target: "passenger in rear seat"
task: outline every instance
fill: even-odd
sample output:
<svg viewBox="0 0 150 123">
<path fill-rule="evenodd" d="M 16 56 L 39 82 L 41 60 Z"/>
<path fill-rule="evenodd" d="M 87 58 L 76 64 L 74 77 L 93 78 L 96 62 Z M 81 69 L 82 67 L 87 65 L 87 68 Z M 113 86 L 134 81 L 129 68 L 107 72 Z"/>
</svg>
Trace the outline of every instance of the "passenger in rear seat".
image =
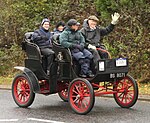
<svg viewBox="0 0 150 123">
<path fill-rule="evenodd" d="M 31 39 L 32 39 L 34 43 L 36 43 L 39 47 L 41 51 L 41 55 L 42 53 L 46 58 L 47 64 L 46 62 L 47 70 L 47 74 L 49 75 L 50 68 L 54 58 L 54 51 L 52 49 L 51 38 L 53 34 L 49 31 L 50 25 L 50 20 L 46 18 L 42 20 L 41 25 L 39 29 L 34 31 L 34 32 Z"/>
<path fill-rule="evenodd" d="M 53 33 L 55 34 L 53 35 L 59 35 L 64 31 L 65 27 L 65 23 L 62 21 L 61 21 L 57 23 Z"/>
<path fill-rule="evenodd" d="M 61 45 L 67 48 L 70 48 L 72 56 L 77 60 L 80 65 L 80 69 L 81 68 L 79 76 L 82 77 L 94 77 L 94 75 L 90 69 L 90 64 L 93 58 L 93 56 L 91 52 L 84 48 L 85 41 L 84 38 L 79 30 L 78 30 L 80 23 L 78 23 L 75 19 L 71 19 L 67 22 L 67 26 L 65 30 L 60 34 L 60 39 L 59 37 Z"/>
<path fill-rule="evenodd" d="M 53 39 L 55 37 L 57 41 L 58 44 L 60 44 L 59 39 L 60 34 L 64 31 L 65 27 L 65 23 L 62 21 L 61 21 L 57 23 L 53 33 Z"/>
</svg>

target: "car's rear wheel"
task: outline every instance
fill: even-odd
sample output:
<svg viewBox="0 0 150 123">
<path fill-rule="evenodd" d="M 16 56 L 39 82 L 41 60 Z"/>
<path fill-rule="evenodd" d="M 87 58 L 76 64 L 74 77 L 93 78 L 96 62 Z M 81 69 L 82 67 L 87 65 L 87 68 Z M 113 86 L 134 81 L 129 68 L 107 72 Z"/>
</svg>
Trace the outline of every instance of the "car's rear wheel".
<svg viewBox="0 0 150 123">
<path fill-rule="evenodd" d="M 68 89 L 69 88 L 65 89 L 60 92 L 58 92 L 59 97 L 65 102 L 68 102 Z"/>
<path fill-rule="evenodd" d="M 20 74 L 16 76 L 13 81 L 12 86 L 12 95 L 14 100 L 19 107 L 27 108 L 28 107 L 33 103 L 35 97 L 35 93 L 33 91 L 29 82 L 29 81 L 28 77 L 24 74 Z"/>
</svg>

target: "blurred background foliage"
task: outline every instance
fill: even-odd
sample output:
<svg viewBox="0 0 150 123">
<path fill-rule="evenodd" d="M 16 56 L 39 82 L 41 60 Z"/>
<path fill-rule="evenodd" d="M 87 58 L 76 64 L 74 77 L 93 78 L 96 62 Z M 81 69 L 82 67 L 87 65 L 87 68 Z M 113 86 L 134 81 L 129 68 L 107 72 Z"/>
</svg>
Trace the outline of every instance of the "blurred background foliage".
<svg viewBox="0 0 150 123">
<path fill-rule="evenodd" d="M 103 42 L 107 47 L 111 53 L 113 57 L 117 57 L 121 56 L 128 57 L 130 61 L 130 74 L 141 83 L 146 82 L 150 82 L 150 4 L 149 0 L 31 0 L 0 0 L 0 53 L 0 76 L 4 76 L 13 75 L 14 70 L 13 67 L 17 65 L 23 65 L 25 55 L 21 49 L 21 43 L 24 37 L 24 33 L 29 31 L 33 31 L 39 27 L 40 23 L 43 18 L 48 17 L 51 21 L 51 31 L 53 31 L 56 23 L 61 20 L 67 22 L 70 18 L 74 18 L 81 22 L 90 15 L 96 15 L 101 21 L 99 24 L 104 27 L 108 25 L 111 21 L 111 16 L 114 12 L 118 12 L 122 15 L 119 22 L 112 33 L 107 36 L 103 38 Z"/>
</svg>

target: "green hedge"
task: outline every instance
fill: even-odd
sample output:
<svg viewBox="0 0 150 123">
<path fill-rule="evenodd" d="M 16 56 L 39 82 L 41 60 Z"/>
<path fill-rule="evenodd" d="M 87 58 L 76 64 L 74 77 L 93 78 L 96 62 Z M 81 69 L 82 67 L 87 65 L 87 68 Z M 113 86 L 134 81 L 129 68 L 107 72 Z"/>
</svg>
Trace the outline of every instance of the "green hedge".
<svg viewBox="0 0 150 123">
<path fill-rule="evenodd" d="M 20 45 L 23 39 L 25 32 L 32 31 L 38 28 L 42 18 L 46 17 L 50 18 L 51 22 L 51 31 L 54 27 L 58 21 L 62 20 L 66 21 L 71 18 L 75 18 L 82 23 L 84 19 L 91 15 L 95 14 L 99 17 L 101 21 L 100 25 L 105 26 L 109 24 L 111 20 L 111 14 L 115 12 L 120 12 L 121 16 L 120 20 L 115 29 L 109 36 L 103 38 L 103 41 L 108 48 L 111 53 L 113 57 L 117 57 L 122 56 L 130 58 L 130 74 L 141 82 L 145 82 L 150 81 L 150 71 L 149 73 L 150 65 L 149 63 L 150 59 L 150 48 L 149 37 L 150 23 L 149 19 L 150 13 L 149 1 L 147 0 L 101 0 L 82 0 L 78 1 L 62 0 L 31 0 L 33 1 L 25 0 L 7 0 L 5 1 L 0 1 L 0 12 L 1 10 L 0 19 L 0 66 L 1 64 L 0 71 L 0 76 L 6 76 L 13 73 L 13 66 L 19 65 L 23 65 L 23 60 L 25 56 L 20 47 Z M 7 48 L 3 47 L 7 46 Z"/>
</svg>

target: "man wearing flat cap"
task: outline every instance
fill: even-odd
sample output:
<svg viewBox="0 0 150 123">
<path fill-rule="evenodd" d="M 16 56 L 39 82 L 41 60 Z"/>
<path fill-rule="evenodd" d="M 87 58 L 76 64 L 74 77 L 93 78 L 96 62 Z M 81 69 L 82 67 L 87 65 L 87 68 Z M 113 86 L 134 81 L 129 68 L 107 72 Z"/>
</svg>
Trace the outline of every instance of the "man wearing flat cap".
<svg viewBox="0 0 150 123">
<path fill-rule="evenodd" d="M 96 48 L 101 48 L 101 43 L 100 41 L 102 37 L 110 33 L 114 28 L 114 27 L 117 23 L 120 16 L 118 13 L 114 13 L 114 15 L 112 15 L 112 20 L 110 25 L 109 25 L 105 28 L 101 28 L 97 26 L 97 24 L 99 21 L 99 19 L 94 15 L 87 17 L 89 18 L 85 20 L 83 24 L 83 28 L 81 30 L 82 33 L 85 38 L 87 47 L 88 48 L 92 50 L 94 57 L 95 62 L 96 64 L 98 60 L 102 58 L 108 58 L 108 54 L 106 52 L 98 51 L 97 52 Z"/>
<path fill-rule="evenodd" d="M 70 19 L 67 23 L 67 27 L 66 28 L 60 35 L 60 42 L 62 46 L 70 49 L 71 51 L 72 56 L 73 56 L 75 60 L 76 58 L 76 62 L 77 60 L 79 64 L 81 69 L 79 75 L 81 77 L 92 77 L 94 76 L 91 70 L 90 69 L 90 63 L 93 58 L 93 56 L 91 52 L 84 48 L 85 42 L 85 40 L 81 32 L 78 30 L 80 23 L 78 22 L 74 19 Z"/>
</svg>

